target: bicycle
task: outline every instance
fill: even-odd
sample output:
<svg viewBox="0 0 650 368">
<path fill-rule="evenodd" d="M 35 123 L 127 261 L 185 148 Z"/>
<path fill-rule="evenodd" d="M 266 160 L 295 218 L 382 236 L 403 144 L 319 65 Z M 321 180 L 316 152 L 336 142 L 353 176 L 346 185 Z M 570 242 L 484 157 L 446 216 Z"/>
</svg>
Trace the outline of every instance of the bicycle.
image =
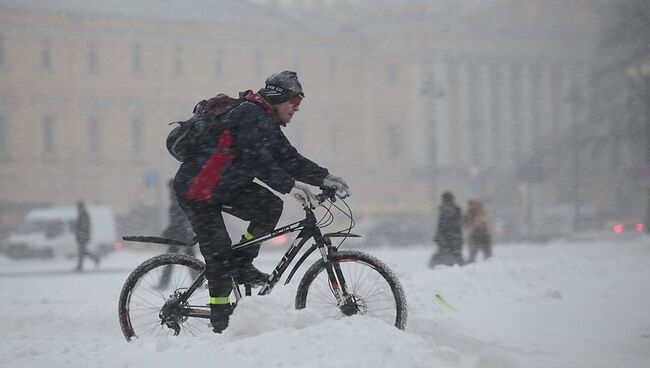
<svg viewBox="0 0 650 368">
<path fill-rule="evenodd" d="M 348 237 L 361 237 L 349 231 L 355 226 L 352 212 L 342 196 L 337 195 L 335 189 L 322 187 L 322 193 L 317 195 L 318 205 L 326 209 L 325 215 L 318 221 L 313 210 L 303 198 L 304 219 L 276 229 L 267 234 L 232 245 L 233 250 L 255 245 L 279 236 L 298 231 L 298 235 L 288 248 L 266 282 L 260 287 L 258 295 L 266 295 L 270 293 L 304 245 L 313 238 L 314 242 L 297 261 L 284 283 L 288 284 L 304 261 L 316 250 L 320 250 L 321 258 L 308 268 L 298 285 L 295 301 L 295 309 L 312 308 L 327 308 L 335 312 L 336 319 L 354 315 L 368 315 L 382 319 L 401 329 L 405 328 L 407 316 L 407 305 L 403 288 L 392 270 L 380 260 L 364 252 L 338 249 Z M 145 336 L 179 335 L 182 330 L 193 335 L 198 327 L 193 323 L 198 319 L 210 319 L 209 297 L 205 289 L 205 264 L 199 259 L 182 254 L 162 254 L 149 259 L 136 267 L 128 277 L 121 291 L 118 305 L 119 323 L 127 341 Z M 350 219 L 350 226 L 344 230 L 323 234 L 320 229 L 333 223 L 332 205 Z M 194 246 L 197 240 L 186 243 L 171 239 L 148 236 L 124 236 L 123 240 L 183 246 Z M 235 305 L 243 298 L 240 286 L 244 287 L 246 296 L 252 295 L 252 286 L 248 284 L 238 284 L 232 277 Z M 167 286 L 160 285 L 158 273 L 168 266 L 174 267 L 174 277 Z M 347 207 L 347 213 L 335 204 L 338 197 Z M 343 238 L 337 246 L 332 245 L 332 238 Z"/>
</svg>

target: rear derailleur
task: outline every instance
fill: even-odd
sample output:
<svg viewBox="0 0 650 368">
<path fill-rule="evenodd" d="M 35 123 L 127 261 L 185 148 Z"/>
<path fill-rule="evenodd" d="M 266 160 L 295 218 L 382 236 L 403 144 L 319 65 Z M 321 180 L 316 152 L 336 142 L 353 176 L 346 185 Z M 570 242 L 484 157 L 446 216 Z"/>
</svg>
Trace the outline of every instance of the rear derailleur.
<svg viewBox="0 0 650 368">
<path fill-rule="evenodd" d="M 173 330 L 174 330 L 174 336 L 179 335 L 181 329 L 180 324 L 187 320 L 187 316 L 184 315 L 183 312 L 186 303 L 182 304 L 178 302 L 181 295 L 181 291 L 176 290 L 165 303 L 162 307 L 159 314 L 159 318 L 161 319 L 161 325 L 164 325 Z"/>
</svg>

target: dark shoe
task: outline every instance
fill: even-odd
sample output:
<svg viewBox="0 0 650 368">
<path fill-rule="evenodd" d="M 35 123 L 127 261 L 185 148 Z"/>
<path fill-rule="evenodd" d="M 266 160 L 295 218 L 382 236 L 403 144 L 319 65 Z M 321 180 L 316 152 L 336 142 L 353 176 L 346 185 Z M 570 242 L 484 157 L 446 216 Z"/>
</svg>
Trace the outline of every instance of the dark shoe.
<svg viewBox="0 0 650 368">
<path fill-rule="evenodd" d="M 258 270 L 252 263 L 248 263 L 239 266 L 237 270 L 234 271 L 234 278 L 238 284 L 244 284 L 261 285 L 265 283 L 268 279 L 270 275 Z"/>
<path fill-rule="evenodd" d="M 230 304 L 210 304 L 211 316 L 210 321 L 212 326 L 215 333 L 220 333 L 228 327 L 229 322 L 229 318 L 235 308 Z"/>
</svg>

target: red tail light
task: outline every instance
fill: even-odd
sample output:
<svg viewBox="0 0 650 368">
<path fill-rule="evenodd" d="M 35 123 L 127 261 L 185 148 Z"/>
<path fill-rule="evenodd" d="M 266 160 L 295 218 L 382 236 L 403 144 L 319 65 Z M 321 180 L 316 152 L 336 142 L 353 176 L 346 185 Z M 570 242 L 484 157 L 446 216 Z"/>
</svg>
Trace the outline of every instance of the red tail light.
<svg viewBox="0 0 650 368">
<path fill-rule="evenodd" d="M 644 230 L 644 224 L 640 223 L 638 223 L 637 225 L 636 223 L 635 230 L 638 232 L 643 232 Z"/>
<path fill-rule="evenodd" d="M 623 232 L 624 230 L 624 225 L 622 224 L 616 224 L 613 228 L 614 233 L 619 234 Z"/>
<path fill-rule="evenodd" d="M 285 235 L 280 235 L 272 240 L 273 243 L 279 245 L 283 245 L 287 243 L 288 241 L 288 237 Z"/>
<path fill-rule="evenodd" d="M 121 251 L 123 248 L 123 244 L 120 242 L 115 242 L 113 245 L 114 249 L 117 251 Z"/>
</svg>

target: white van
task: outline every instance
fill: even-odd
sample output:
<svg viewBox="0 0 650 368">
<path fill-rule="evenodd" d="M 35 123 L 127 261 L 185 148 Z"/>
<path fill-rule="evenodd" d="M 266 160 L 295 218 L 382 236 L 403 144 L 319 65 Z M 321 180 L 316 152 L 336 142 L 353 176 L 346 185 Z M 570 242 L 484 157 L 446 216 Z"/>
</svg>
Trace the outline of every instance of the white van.
<svg viewBox="0 0 650 368">
<path fill-rule="evenodd" d="M 27 211 L 22 225 L 16 233 L 12 234 L 6 239 L 5 250 L 7 256 L 11 258 L 42 257 L 64 256 L 73 257 L 77 255 L 77 245 L 75 233 L 76 222 L 78 214 L 76 206 L 63 207 L 39 208 Z M 87 246 L 87 251 L 101 256 L 113 250 L 118 240 L 114 216 L 111 208 L 107 206 L 88 206 L 87 210 L 89 214 L 91 225 L 91 238 Z"/>
</svg>

